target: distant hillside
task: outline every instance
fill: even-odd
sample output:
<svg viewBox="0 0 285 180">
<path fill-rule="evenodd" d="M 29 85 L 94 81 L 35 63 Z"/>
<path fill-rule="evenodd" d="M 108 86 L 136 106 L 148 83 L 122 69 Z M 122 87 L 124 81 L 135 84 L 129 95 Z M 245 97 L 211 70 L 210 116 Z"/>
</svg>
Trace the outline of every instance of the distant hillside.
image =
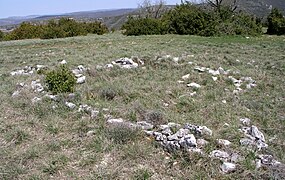
<svg viewBox="0 0 285 180">
<path fill-rule="evenodd" d="M 238 10 L 240 10 L 245 11 L 249 13 L 257 16 L 263 18 L 261 17 L 266 17 L 270 12 L 272 8 L 277 8 L 284 12 L 283 13 L 285 16 L 285 0 L 238 0 Z"/>
<path fill-rule="evenodd" d="M 79 20 L 86 20 L 86 21 L 94 19 L 101 19 L 113 17 L 121 16 L 126 15 L 134 11 L 136 9 L 129 8 L 127 9 L 123 9 L 105 10 L 89 11 L 77 12 L 69 13 L 58 15 L 51 15 L 37 16 L 17 17 L 11 17 L 3 19 L 0 19 L 0 26 L 11 26 L 19 24 L 25 21 L 34 22 L 40 21 L 44 21 L 56 18 L 69 17 Z"/>
</svg>

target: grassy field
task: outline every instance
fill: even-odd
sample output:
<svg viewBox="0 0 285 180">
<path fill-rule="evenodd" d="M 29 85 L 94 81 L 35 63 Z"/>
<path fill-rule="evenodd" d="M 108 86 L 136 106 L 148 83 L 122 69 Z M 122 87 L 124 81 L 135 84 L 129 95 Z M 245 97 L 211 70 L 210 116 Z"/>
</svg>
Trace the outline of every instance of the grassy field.
<svg viewBox="0 0 285 180">
<path fill-rule="evenodd" d="M 285 164 L 285 37 L 268 36 L 256 37 L 215 37 L 211 38 L 173 35 L 128 37 L 115 33 L 101 36 L 94 35 L 64 39 L 46 40 L 31 40 L 0 42 L 0 102 L 0 179 L 192 179 L 281 179 L 285 177 L 285 170 L 264 167 L 257 170 L 252 162 L 254 154 L 240 148 L 239 141 L 241 134 L 238 130 L 240 126 L 239 119 L 247 116 L 264 134 L 269 147 L 264 153 L 271 154 L 280 162 Z M 219 169 L 220 161 L 197 155 L 186 155 L 182 153 L 172 154 L 167 153 L 150 138 L 139 132 L 119 132 L 115 129 L 108 129 L 105 116 L 109 115 L 135 122 L 141 120 L 141 112 L 158 112 L 165 122 L 188 123 L 204 125 L 213 130 L 213 136 L 206 140 L 213 142 L 204 149 L 206 154 L 217 148 L 214 140 L 221 137 L 234 143 L 229 151 L 238 151 L 245 159 L 239 163 L 235 172 L 225 175 Z M 85 103 L 101 111 L 95 120 L 75 110 L 69 110 L 64 104 L 46 100 L 33 104 L 30 100 L 39 94 L 26 90 L 17 97 L 11 97 L 18 83 L 30 84 L 32 80 L 40 79 L 44 83 L 44 75 L 36 74 L 29 76 L 11 76 L 10 71 L 29 65 L 44 65 L 52 69 L 62 60 L 66 60 L 70 69 L 80 65 L 90 68 L 86 83 L 76 87 L 76 97 L 70 101 L 78 105 Z M 252 77 L 258 86 L 238 95 L 232 93 L 235 87 L 225 76 L 218 76 L 218 81 L 213 81 L 211 75 L 194 71 L 195 65 L 217 69 L 221 67 L 226 70 L 230 69 L 234 77 Z M 109 63 L 118 58 L 136 56 L 145 61 L 145 66 L 130 70 L 117 68 L 97 70 L 95 66 Z M 185 84 L 195 82 L 202 86 L 193 97 L 186 95 L 194 91 Z M 157 62 L 157 57 L 167 56 L 180 58 L 179 64 L 169 60 Z M 102 97 L 102 93 L 107 90 L 115 92 L 115 98 L 111 100 Z M 191 74 L 184 84 L 177 83 L 184 74 Z M 68 95 L 61 95 L 62 102 Z M 94 135 L 86 135 L 90 131 L 94 131 Z M 118 137 L 125 138 L 122 142 Z M 226 122 L 230 126 L 223 126 Z M 190 60 L 194 65 L 189 65 Z M 53 109 L 54 104 L 58 107 Z"/>
</svg>

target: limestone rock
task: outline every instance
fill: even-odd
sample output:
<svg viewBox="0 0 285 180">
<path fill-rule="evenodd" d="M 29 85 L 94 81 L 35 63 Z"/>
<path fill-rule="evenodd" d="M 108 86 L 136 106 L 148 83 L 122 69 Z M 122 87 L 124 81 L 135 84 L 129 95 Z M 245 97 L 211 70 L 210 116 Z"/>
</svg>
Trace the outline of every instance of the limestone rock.
<svg viewBox="0 0 285 180">
<path fill-rule="evenodd" d="M 221 160 L 229 158 L 230 156 L 227 152 L 219 150 L 215 150 L 211 152 L 210 155 L 211 158 L 214 158 L 223 159 Z"/>
<path fill-rule="evenodd" d="M 201 85 L 198 84 L 194 82 L 191 83 L 186 85 L 189 87 L 196 88 L 201 88 Z"/>
<path fill-rule="evenodd" d="M 181 79 L 186 80 L 190 78 L 190 74 L 187 74 L 181 77 L 183 78 Z"/>
<path fill-rule="evenodd" d="M 70 102 L 65 102 L 65 104 L 69 109 L 73 109 L 76 108 L 76 105 Z"/>
<path fill-rule="evenodd" d="M 193 147 L 197 147 L 197 144 L 195 136 L 193 134 L 189 134 L 184 136 L 179 140 L 179 143 L 182 147 L 187 148 Z"/>
<path fill-rule="evenodd" d="M 77 84 L 81 84 L 85 83 L 86 80 L 86 76 L 84 76 L 77 78 L 76 84 L 77 82 Z"/>
<path fill-rule="evenodd" d="M 136 125 L 144 130 L 148 130 L 153 129 L 154 126 L 151 124 L 145 121 L 139 121 L 141 122 L 137 122 Z"/>
<path fill-rule="evenodd" d="M 227 173 L 228 173 L 232 172 L 236 170 L 236 165 L 232 163 L 227 162 L 223 162 L 223 165 L 222 163 L 221 168 L 222 172 Z"/>
<path fill-rule="evenodd" d="M 217 143 L 220 145 L 224 146 L 228 146 L 231 145 L 231 142 L 227 140 L 221 139 L 217 139 Z"/>
</svg>

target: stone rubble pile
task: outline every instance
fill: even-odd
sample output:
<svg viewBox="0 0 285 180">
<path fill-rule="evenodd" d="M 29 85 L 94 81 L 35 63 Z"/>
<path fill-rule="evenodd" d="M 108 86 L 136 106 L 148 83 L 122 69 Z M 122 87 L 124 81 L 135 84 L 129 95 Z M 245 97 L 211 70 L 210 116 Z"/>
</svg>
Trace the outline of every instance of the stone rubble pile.
<svg viewBox="0 0 285 180">
<path fill-rule="evenodd" d="M 46 67 L 42 65 L 37 65 L 35 66 L 25 66 L 23 69 L 15 70 L 11 72 L 10 73 L 11 76 L 24 75 L 30 75 L 34 74 L 35 71 L 38 71 Z"/>
<path fill-rule="evenodd" d="M 73 69 L 72 72 L 75 76 L 77 78 L 76 81 L 77 79 L 76 83 L 78 84 L 82 84 L 85 83 L 86 79 L 86 76 L 83 75 L 88 69 L 83 66 L 84 65 L 80 65 L 78 66 L 76 67 L 78 68 Z"/>
<path fill-rule="evenodd" d="M 112 61 L 112 63 L 108 64 L 105 65 L 104 68 L 109 69 L 115 67 L 113 66 L 117 66 L 124 69 L 131 69 L 139 67 L 140 65 L 144 65 L 144 62 L 137 57 L 133 57 L 129 58 L 126 57 L 122 58 Z M 103 67 L 101 66 L 97 66 L 97 69 L 101 69 Z"/>
</svg>

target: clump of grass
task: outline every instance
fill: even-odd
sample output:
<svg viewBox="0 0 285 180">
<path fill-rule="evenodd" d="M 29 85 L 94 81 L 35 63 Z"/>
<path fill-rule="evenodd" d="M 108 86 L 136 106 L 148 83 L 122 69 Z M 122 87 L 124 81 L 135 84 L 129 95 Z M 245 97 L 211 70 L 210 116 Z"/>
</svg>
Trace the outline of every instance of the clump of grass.
<svg viewBox="0 0 285 180">
<path fill-rule="evenodd" d="M 101 97 L 108 100 L 113 100 L 117 95 L 117 93 L 115 89 L 110 87 L 106 87 L 102 89 L 101 89 L 99 93 L 100 93 L 100 97 Z"/>
<path fill-rule="evenodd" d="M 152 173 L 150 171 L 146 169 L 139 169 L 135 171 L 134 175 L 134 179 L 137 180 L 146 180 L 151 178 L 152 177 Z"/>
<path fill-rule="evenodd" d="M 126 125 L 113 125 L 115 126 L 108 127 L 105 132 L 107 138 L 113 141 L 114 143 L 119 144 L 125 144 L 129 142 L 137 140 L 141 135 L 141 134 L 137 129 L 130 127 L 129 127 Z"/>
</svg>

